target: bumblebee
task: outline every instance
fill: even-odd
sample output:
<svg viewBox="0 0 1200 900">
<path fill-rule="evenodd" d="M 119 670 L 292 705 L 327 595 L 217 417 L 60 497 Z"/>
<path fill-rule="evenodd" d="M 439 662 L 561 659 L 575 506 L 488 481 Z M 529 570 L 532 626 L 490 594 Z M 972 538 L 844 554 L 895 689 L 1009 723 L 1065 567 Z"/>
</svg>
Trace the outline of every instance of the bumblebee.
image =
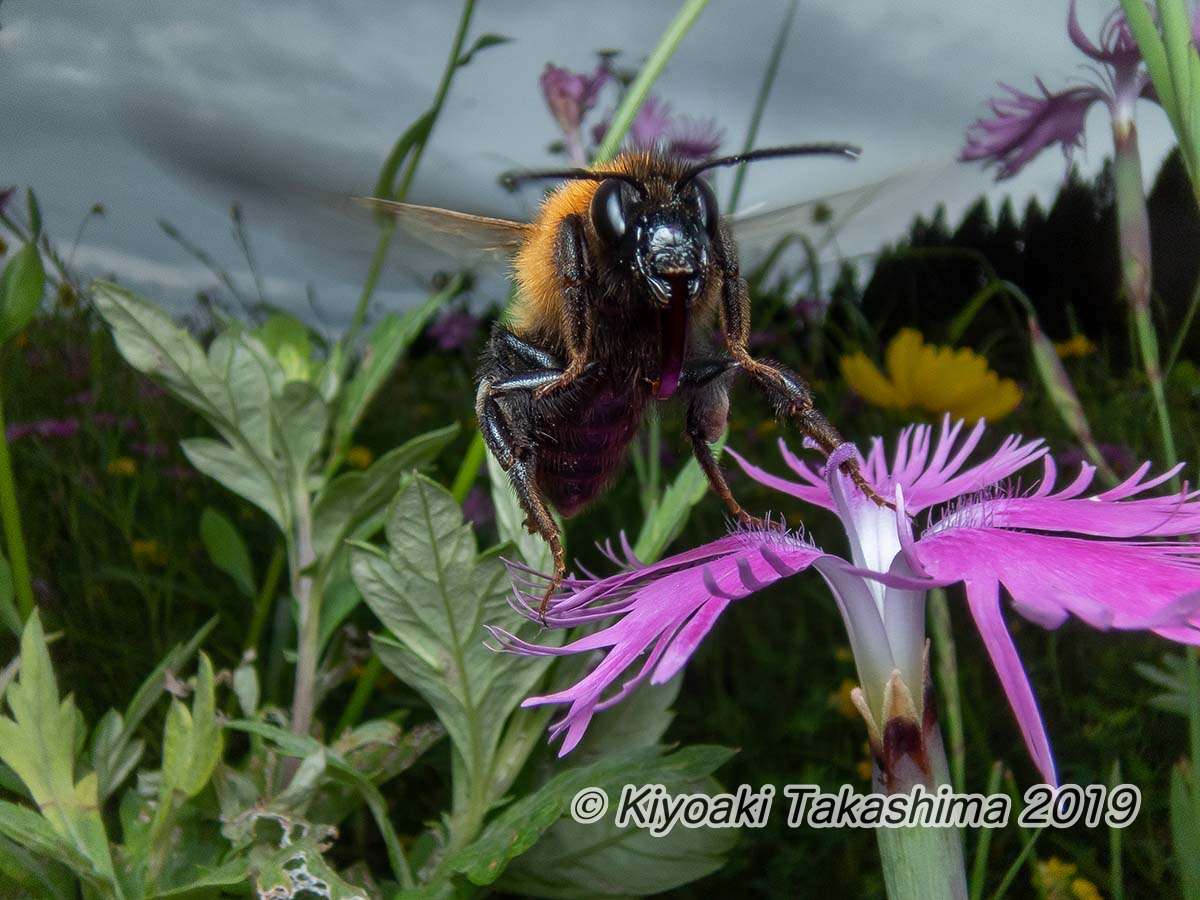
<svg viewBox="0 0 1200 900">
<path fill-rule="evenodd" d="M 713 168 L 776 157 L 824 154 L 855 158 L 859 150 L 844 144 L 808 144 L 765 149 L 691 163 L 660 151 L 630 152 L 594 168 L 521 173 L 514 180 L 554 178 L 563 182 L 546 197 L 533 223 L 521 223 L 381 200 L 368 202 L 398 217 L 409 229 L 468 238 L 481 248 L 509 256 L 518 292 L 508 321 L 495 326 L 477 371 L 476 413 L 485 444 L 508 476 L 526 516 L 526 527 L 549 543 L 554 569 L 539 610 L 542 614 L 566 574 L 561 534 L 550 507 L 569 518 L 599 496 L 614 478 L 649 406 L 677 396 L 686 405 L 685 428 L 694 454 L 711 487 L 739 524 L 764 525 L 737 503 L 710 447 L 727 426 L 730 382 L 741 373 L 766 394 L 779 417 L 789 419 L 827 455 L 844 442 L 840 433 L 814 405 L 809 387 L 801 377 L 778 363 L 754 358 L 749 351 L 750 301 L 732 232 L 703 173 Z M 875 502 L 887 506 L 850 459 L 841 468 Z"/>
</svg>

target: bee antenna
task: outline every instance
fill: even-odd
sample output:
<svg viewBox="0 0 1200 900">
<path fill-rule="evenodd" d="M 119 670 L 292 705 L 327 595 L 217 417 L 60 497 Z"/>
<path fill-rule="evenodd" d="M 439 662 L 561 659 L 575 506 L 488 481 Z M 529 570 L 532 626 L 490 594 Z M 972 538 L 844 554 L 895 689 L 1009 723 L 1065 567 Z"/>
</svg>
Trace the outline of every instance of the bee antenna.
<svg viewBox="0 0 1200 900">
<path fill-rule="evenodd" d="M 617 172 L 594 171 L 580 168 L 570 169 L 513 171 L 500 175 L 500 183 L 506 190 L 513 191 L 525 183 L 536 180 L 582 180 L 601 181 L 611 179 L 616 179 L 630 184 L 637 190 L 640 196 L 646 196 L 645 188 L 640 180 L 629 174 Z"/>
<path fill-rule="evenodd" d="M 687 170 L 676 182 L 676 188 L 680 189 L 702 172 L 712 168 L 730 166 L 759 160 L 784 157 L 815 155 L 831 155 L 856 160 L 861 156 L 861 148 L 855 145 L 843 143 L 812 143 L 810 144 L 791 145 L 760 149 L 729 156 L 708 159 Z"/>
</svg>

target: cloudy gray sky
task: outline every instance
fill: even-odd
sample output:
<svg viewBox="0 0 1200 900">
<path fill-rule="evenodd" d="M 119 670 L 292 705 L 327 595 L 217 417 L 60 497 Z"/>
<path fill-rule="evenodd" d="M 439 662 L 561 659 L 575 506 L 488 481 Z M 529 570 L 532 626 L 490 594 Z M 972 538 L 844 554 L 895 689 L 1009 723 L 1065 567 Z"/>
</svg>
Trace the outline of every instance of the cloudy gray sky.
<svg viewBox="0 0 1200 900">
<path fill-rule="evenodd" d="M 90 225 L 73 259 L 89 273 L 112 272 L 175 306 L 214 280 L 155 224 L 165 217 L 244 279 L 247 271 L 230 236 L 229 205 L 242 201 L 270 300 L 303 312 L 306 285 L 316 291 L 324 317 L 336 325 L 348 316 L 373 243 L 371 225 L 315 202 L 315 191 L 366 192 L 395 137 L 431 100 L 460 11 L 450 0 L 291 0 L 92 3 L 7 0 L 0 11 L 0 184 L 31 185 L 39 194 L 48 226 L 66 247 L 88 207 L 102 201 L 108 215 Z M 1037 74 L 1054 87 L 1087 74 L 1065 33 L 1066 1 L 1042 0 L 802 0 L 758 143 L 839 139 L 862 144 L 865 157 L 853 166 L 835 161 L 778 161 L 751 168 L 742 205 L 765 208 L 912 172 L 856 221 L 849 248 L 864 250 L 894 236 L 909 216 L 945 198 L 954 209 L 983 189 L 1000 193 L 977 168 L 949 164 L 998 79 L 1028 89 Z M 508 34 L 514 41 L 485 51 L 458 74 L 409 198 L 419 202 L 516 217 L 528 214 L 536 192 L 513 198 L 495 185 L 502 169 L 554 162 L 546 149 L 557 133 L 538 92 L 537 77 L 547 60 L 578 69 L 591 68 L 597 48 L 619 48 L 624 65 L 635 65 L 653 46 L 678 4 L 644 0 L 527 2 L 480 0 L 471 32 Z M 729 149 L 740 146 L 762 71 L 786 7 L 785 0 L 713 0 L 655 88 L 677 111 L 719 121 Z M 399 308 L 415 298 L 434 264 L 419 246 L 400 244 L 376 308 Z M 1052 150 L 1001 189 L 1020 198 L 1050 195 L 1065 171 L 1060 154 Z M 1143 104 L 1139 117 L 1149 178 L 1170 145 L 1169 129 L 1159 109 Z M 1089 121 L 1089 149 L 1079 159 L 1086 172 L 1096 169 L 1111 148 L 1103 109 L 1096 107 Z M 1114 4 L 1081 0 L 1081 16 L 1090 33 Z"/>
</svg>

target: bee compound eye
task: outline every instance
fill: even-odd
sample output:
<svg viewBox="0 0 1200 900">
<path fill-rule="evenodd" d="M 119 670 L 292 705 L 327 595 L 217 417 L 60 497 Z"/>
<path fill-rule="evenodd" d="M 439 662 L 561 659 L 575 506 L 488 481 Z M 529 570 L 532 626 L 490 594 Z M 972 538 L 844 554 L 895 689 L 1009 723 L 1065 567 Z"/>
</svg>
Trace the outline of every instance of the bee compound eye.
<svg viewBox="0 0 1200 900">
<path fill-rule="evenodd" d="M 715 194 L 707 182 L 703 177 L 697 177 L 694 182 L 697 194 L 698 209 L 700 217 L 706 231 L 710 237 L 715 237 L 719 221 L 718 203 Z"/>
<path fill-rule="evenodd" d="M 624 201 L 622 193 L 623 183 L 616 179 L 607 179 L 600 183 L 591 201 L 590 212 L 593 225 L 600 239 L 608 246 L 614 246 L 622 240 L 626 232 L 626 222 Z"/>
</svg>

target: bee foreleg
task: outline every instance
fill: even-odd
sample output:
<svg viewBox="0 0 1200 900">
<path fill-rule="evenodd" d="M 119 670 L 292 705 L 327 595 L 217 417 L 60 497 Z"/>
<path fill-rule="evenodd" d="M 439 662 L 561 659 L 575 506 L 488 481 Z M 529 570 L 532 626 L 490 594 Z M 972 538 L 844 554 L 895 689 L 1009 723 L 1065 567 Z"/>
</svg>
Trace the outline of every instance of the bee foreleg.
<svg viewBox="0 0 1200 900">
<path fill-rule="evenodd" d="M 563 333 L 568 355 L 567 365 L 557 379 L 537 388 L 533 394 L 536 400 L 567 386 L 583 373 L 590 356 L 593 325 L 590 298 L 590 286 L 592 282 L 592 267 L 582 219 L 578 214 L 565 216 L 559 227 L 553 258 L 554 266 L 560 283 L 563 302 Z"/>
<path fill-rule="evenodd" d="M 681 386 L 688 389 L 685 429 L 692 446 L 693 453 L 713 492 L 722 500 L 733 519 L 743 526 L 762 527 L 766 525 L 763 519 L 750 515 L 735 499 L 710 445 L 720 438 L 727 424 L 729 408 L 728 386 L 730 373 L 737 369 L 737 363 L 727 356 L 693 361 L 686 367 L 681 377 Z"/>
<path fill-rule="evenodd" d="M 728 350 L 738 364 L 772 400 L 778 416 L 792 418 L 803 433 L 814 441 L 827 456 L 845 441 L 830 421 L 815 407 L 809 386 L 799 375 L 778 364 L 754 359 L 748 349 L 751 310 L 747 285 L 740 275 L 734 244 L 723 230 L 717 249 L 717 259 L 722 271 L 722 295 L 720 318 Z M 881 506 L 894 506 L 875 490 L 862 474 L 856 459 L 852 458 L 842 463 L 841 468 L 865 495 Z"/>
</svg>

